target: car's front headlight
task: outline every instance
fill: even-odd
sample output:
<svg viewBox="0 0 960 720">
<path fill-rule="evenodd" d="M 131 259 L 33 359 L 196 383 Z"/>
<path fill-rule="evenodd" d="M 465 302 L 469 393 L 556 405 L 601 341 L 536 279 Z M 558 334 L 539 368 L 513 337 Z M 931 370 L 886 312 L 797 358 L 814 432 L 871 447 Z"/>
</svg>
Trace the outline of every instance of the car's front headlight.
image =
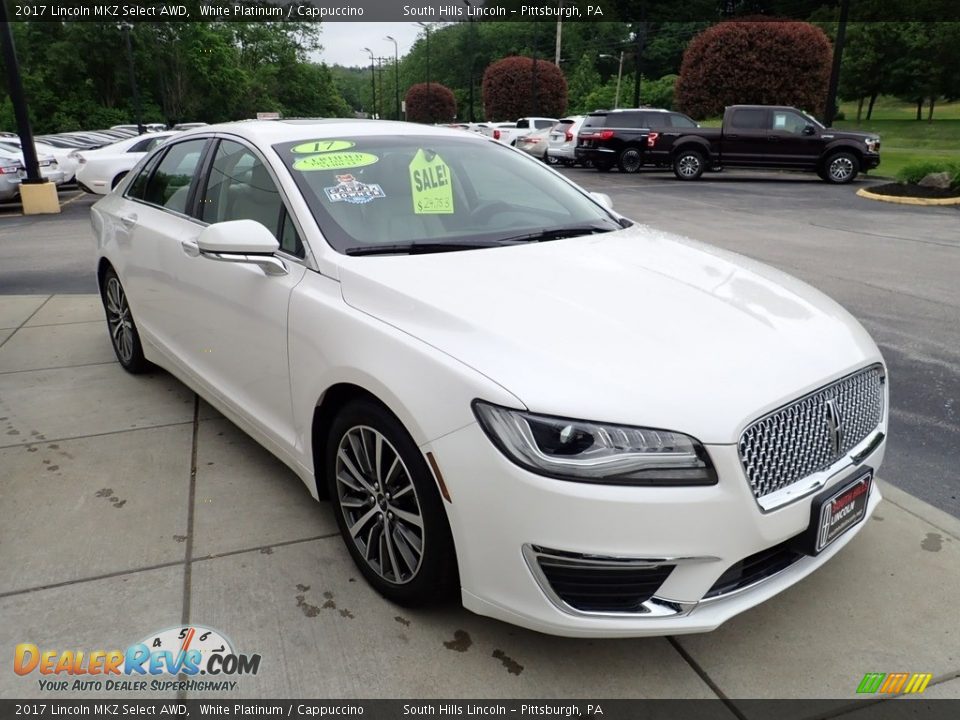
<svg viewBox="0 0 960 720">
<path fill-rule="evenodd" d="M 865 141 L 868 151 L 873 152 L 873 153 L 878 152 L 880 145 L 880 140 L 877 136 L 877 138 L 867 138 Z"/>
<path fill-rule="evenodd" d="M 475 400 L 472 406 L 480 424 L 494 443 L 511 461 L 533 472 L 559 479 L 607 484 L 680 486 L 685 485 L 711 485 L 717 482 L 716 473 L 704 448 L 697 440 L 681 433 L 656 429 L 599 423 L 542 415 L 506 408 Z"/>
</svg>

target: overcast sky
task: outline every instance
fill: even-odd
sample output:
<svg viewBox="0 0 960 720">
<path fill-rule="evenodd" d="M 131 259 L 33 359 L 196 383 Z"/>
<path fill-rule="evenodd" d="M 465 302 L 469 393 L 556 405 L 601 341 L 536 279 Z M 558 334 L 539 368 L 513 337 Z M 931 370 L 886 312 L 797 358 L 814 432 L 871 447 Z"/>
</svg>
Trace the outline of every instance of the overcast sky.
<svg viewBox="0 0 960 720">
<path fill-rule="evenodd" d="M 369 55 L 361 49 L 368 46 L 378 57 L 392 58 L 394 53 L 393 43 L 385 39 L 385 35 L 391 35 L 397 40 L 401 58 L 407 53 L 422 30 L 414 22 L 323 22 L 320 40 L 323 48 L 317 59 L 331 65 L 338 64 L 346 66 L 369 66 Z"/>
</svg>

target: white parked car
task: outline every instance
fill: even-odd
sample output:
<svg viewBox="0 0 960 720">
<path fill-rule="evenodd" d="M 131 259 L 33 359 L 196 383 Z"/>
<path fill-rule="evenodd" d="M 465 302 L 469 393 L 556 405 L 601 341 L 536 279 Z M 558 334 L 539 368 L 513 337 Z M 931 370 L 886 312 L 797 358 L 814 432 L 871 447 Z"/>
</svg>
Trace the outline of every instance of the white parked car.
<svg viewBox="0 0 960 720">
<path fill-rule="evenodd" d="M 549 128 L 556 124 L 557 119 L 538 117 L 524 117 L 512 123 L 491 123 L 483 133 L 494 139 L 508 145 L 515 145 L 519 138 L 535 131 Z"/>
<path fill-rule="evenodd" d="M 62 182 L 67 183 L 73 182 L 79 162 L 72 155 L 73 151 L 65 148 L 56 147 L 52 145 L 35 140 L 34 144 L 37 154 L 47 157 L 51 157 L 56 161 L 58 169 L 64 174 Z M 18 153 L 21 153 L 21 143 L 19 137 L 0 139 L 0 149 Z"/>
<path fill-rule="evenodd" d="M 151 132 L 119 141 L 94 150 L 75 150 L 70 154 L 78 163 L 76 174 L 76 181 L 83 190 L 89 193 L 105 195 L 111 191 L 145 154 L 178 133 L 171 131 L 165 132 Z"/>
<path fill-rule="evenodd" d="M 561 119 L 551 130 L 548 141 L 547 158 L 554 164 L 572 165 L 576 163 L 575 150 L 577 142 L 577 135 L 584 122 L 586 116 L 580 115 Z"/>
<path fill-rule="evenodd" d="M 154 151 L 92 210 L 98 273 L 110 336 L 122 367 L 137 373 L 156 363 L 180 378 L 288 465 L 316 497 L 329 496 L 347 547 L 362 575 L 385 597 L 402 604 L 426 603 L 456 591 L 467 609 L 551 634 L 578 636 L 635 636 L 707 631 L 789 587 L 824 564 L 855 536 L 881 500 L 873 476 L 884 455 L 888 402 L 884 361 L 869 335 L 842 307 L 801 281 L 744 257 L 633 223 L 609 209 L 609 197 L 589 193 L 530 157 L 471 133 L 387 121 L 235 122 L 186 132 Z"/>
<path fill-rule="evenodd" d="M 38 168 L 42 179 L 53 183 L 59 186 L 65 182 L 65 174 L 60 168 L 55 158 L 51 155 L 37 152 Z M 15 162 L 19 165 L 19 176 L 22 181 L 26 176 L 26 164 L 22 153 L 19 147 L 0 147 L 0 160 L 9 170 Z"/>
</svg>

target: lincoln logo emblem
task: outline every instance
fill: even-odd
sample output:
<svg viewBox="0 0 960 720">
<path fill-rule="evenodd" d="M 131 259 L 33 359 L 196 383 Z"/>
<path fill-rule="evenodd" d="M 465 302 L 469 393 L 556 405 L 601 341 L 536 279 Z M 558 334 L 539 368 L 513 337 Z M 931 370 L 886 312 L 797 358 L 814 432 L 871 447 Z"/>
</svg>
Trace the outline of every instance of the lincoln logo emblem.
<svg viewBox="0 0 960 720">
<path fill-rule="evenodd" d="M 839 454 L 843 441 L 843 435 L 842 416 L 836 398 L 832 398 L 826 401 L 827 419 L 828 426 L 831 438 L 831 445 L 834 455 Z"/>
</svg>

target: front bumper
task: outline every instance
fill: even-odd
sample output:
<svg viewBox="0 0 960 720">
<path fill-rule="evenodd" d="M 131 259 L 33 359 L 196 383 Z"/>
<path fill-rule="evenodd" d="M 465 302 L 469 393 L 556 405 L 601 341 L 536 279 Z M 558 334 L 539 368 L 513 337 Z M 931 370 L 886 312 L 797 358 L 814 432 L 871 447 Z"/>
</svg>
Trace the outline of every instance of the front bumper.
<svg viewBox="0 0 960 720">
<path fill-rule="evenodd" d="M 733 445 L 707 446 L 720 480 L 715 486 L 672 488 L 610 486 L 554 480 L 524 471 L 503 457 L 475 423 L 424 446 L 435 454 L 453 503 L 446 505 L 457 550 L 464 606 L 475 612 L 549 634 L 588 637 L 631 637 L 708 631 L 789 587 L 829 560 L 865 526 L 866 518 L 815 557 L 804 556 L 785 569 L 753 585 L 704 601 L 704 597 L 726 570 L 743 559 L 795 537 L 808 527 L 813 494 L 771 511 L 763 513 L 752 494 Z M 655 602 L 647 613 L 584 613 L 561 607 L 538 582 L 530 560 L 530 545 L 590 556 L 677 559 L 674 569 L 655 593 Z M 882 461 L 884 445 L 880 444 L 858 465 L 839 470 L 822 487 L 834 487 Z M 866 511 L 869 518 L 882 497 L 874 484 Z"/>
<path fill-rule="evenodd" d="M 871 170 L 880 166 L 880 157 L 879 153 L 865 153 L 863 156 L 863 170 Z"/>
</svg>

